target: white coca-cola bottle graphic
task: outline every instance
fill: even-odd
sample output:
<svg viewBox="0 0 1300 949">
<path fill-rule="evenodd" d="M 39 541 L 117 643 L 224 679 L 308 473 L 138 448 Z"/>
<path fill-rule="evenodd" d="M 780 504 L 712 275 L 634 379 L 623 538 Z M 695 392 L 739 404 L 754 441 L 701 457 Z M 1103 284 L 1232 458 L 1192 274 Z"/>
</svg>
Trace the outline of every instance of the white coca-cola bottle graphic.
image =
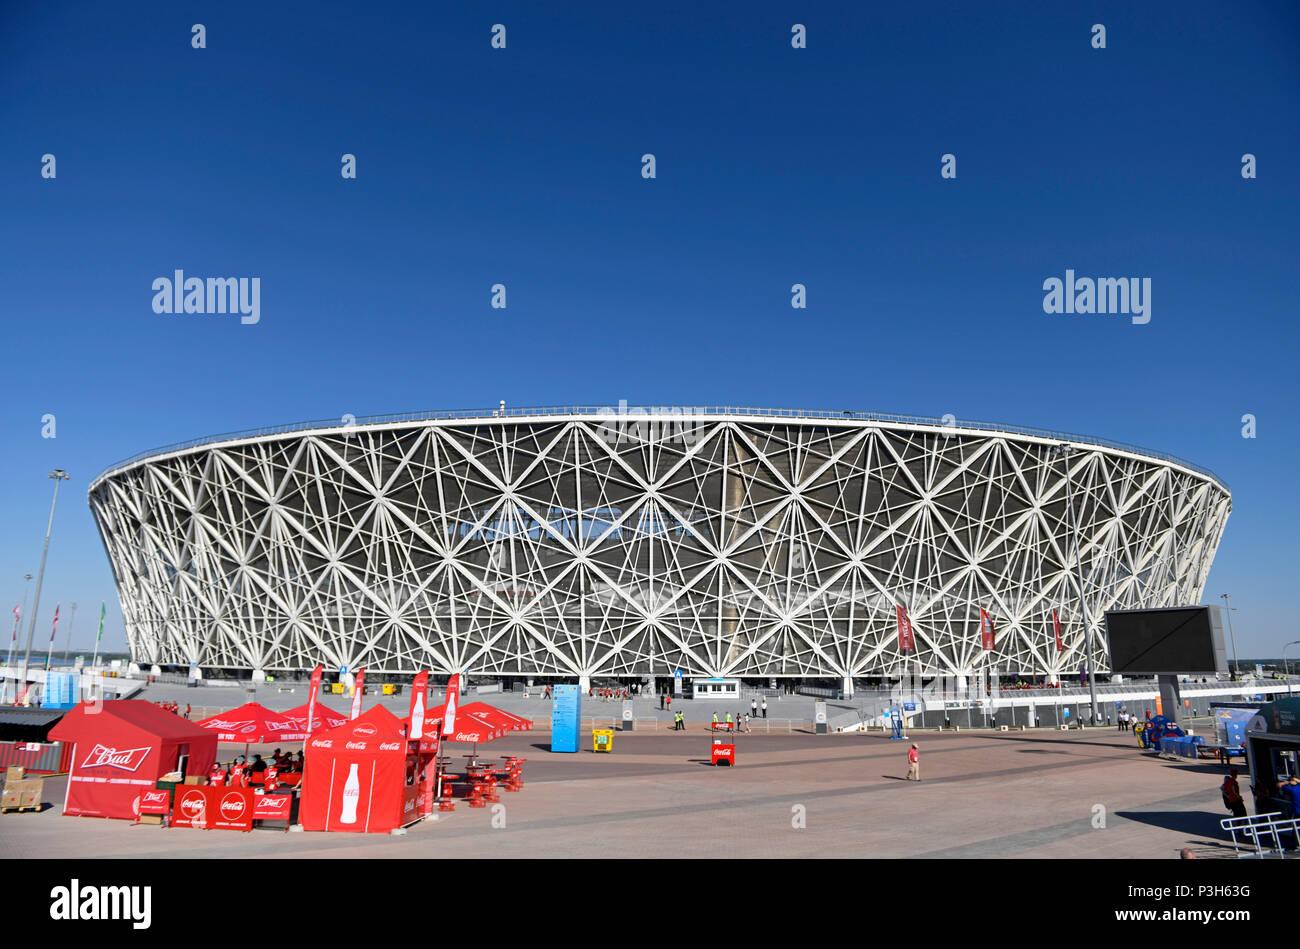
<svg viewBox="0 0 1300 949">
<path fill-rule="evenodd" d="M 424 702 L 423 693 L 421 689 L 416 695 L 415 703 L 411 718 L 411 738 L 421 738 L 423 734 L 424 711 Z"/>
<path fill-rule="evenodd" d="M 349 774 L 344 786 L 342 798 L 342 807 L 339 820 L 343 824 L 355 824 L 357 819 L 357 810 L 360 793 L 358 770 L 358 763 L 351 763 Z"/>
</svg>

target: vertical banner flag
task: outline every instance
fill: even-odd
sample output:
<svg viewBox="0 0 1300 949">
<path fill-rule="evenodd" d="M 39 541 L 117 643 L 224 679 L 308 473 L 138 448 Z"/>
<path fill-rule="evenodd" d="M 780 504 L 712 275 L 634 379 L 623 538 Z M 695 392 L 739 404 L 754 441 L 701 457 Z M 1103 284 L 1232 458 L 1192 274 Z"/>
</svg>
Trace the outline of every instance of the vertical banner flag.
<svg viewBox="0 0 1300 949">
<path fill-rule="evenodd" d="M 350 715 L 350 719 L 355 719 L 359 716 L 361 709 L 365 669 L 363 667 L 358 670 Z"/>
<path fill-rule="evenodd" d="M 897 615 L 898 635 L 899 646 L 901 651 L 911 651 L 914 647 L 913 633 L 907 611 L 902 606 L 896 606 Z"/>
<path fill-rule="evenodd" d="M 45 665 L 46 670 L 49 670 L 52 660 L 52 653 L 59 616 L 59 612 L 60 604 L 56 604 L 56 611 L 54 616 L 50 641 L 47 653 L 47 659 Z"/>
<path fill-rule="evenodd" d="M 310 681 L 307 722 L 307 731 L 309 735 L 314 731 L 314 710 L 323 672 L 323 664 L 318 664 L 313 671 Z"/>
<path fill-rule="evenodd" d="M 409 714 L 410 722 L 410 730 L 408 738 L 412 740 L 418 740 L 424 737 L 424 726 L 426 710 L 428 671 L 422 671 L 415 676 L 413 683 Z"/>
<path fill-rule="evenodd" d="M 1052 615 L 1054 627 L 1055 643 L 1057 652 L 1063 652 L 1063 645 L 1061 637 L 1061 632 L 1059 619 L 1056 610 L 1052 610 Z"/>
<path fill-rule="evenodd" d="M 994 643 L 995 637 L 993 622 L 988 614 L 981 606 L 980 611 L 980 615 L 982 639 L 982 648 L 987 651 L 992 651 L 995 647 Z"/>
<path fill-rule="evenodd" d="M 459 674 L 454 674 L 448 679 L 445 709 L 443 722 L 442 735 L 446 736 L 454 734 L 455 718 L 459 694 Z"/>
</svg>

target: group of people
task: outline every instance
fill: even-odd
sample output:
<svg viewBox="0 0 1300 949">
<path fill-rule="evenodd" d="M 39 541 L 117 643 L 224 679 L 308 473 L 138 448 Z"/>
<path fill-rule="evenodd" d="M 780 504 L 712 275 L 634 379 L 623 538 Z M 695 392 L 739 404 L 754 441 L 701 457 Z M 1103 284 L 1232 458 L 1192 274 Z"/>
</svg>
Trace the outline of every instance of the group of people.
<svg viewBox="0 0 1300 949">
<path fill-rule="evenodd" d="M 725 724 L 737 731 L 750 732 L 750 714 L 742 712 L 736 714 L 734 721 L 731 712 L 725 713 Z M 722 724 L 716 711 L 712 718 L 712 724 L 717 725 Z"/>
<path fill-rule="evenodd" d="M 174 714 L 180 715 L 188 720 L 191 718 L 191 705 L 186 705 L 183 714 L 180 710 L 179 704 L 175 702 L 155 702 L 159 707 Z"/>
</svg>

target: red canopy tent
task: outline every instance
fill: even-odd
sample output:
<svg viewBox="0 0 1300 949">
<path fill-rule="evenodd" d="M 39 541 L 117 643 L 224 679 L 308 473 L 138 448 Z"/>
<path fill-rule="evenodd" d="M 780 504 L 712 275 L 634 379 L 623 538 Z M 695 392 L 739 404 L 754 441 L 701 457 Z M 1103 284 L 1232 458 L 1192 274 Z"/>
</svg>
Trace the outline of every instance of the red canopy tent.
<svg viewBox="0 0 1300 949">
<path fill-rule="evenodd" d="M 307 726 L 308 710 L 308 703 L 287 711 L 281 714 L 297 722 L 302 731 L 315 734 L 323 730 L 340 727 L 349 720 L 348 716 L 327 708 L 317 701 L 312 714 L 314 721 L 314 726 L 309 730 Z"/>
<path fill-rule="evenodd" d="M 52 739 L 74 744 L 63 815 L 133 819 L 137 817 L 141 792 L 155 787 L 158 778 L 177 769 L 180 756 L 187 755 L 186 776 L 207 775 L 216 756 L 217 735 L 145 700 L 108 700 L 97 704 L 83 703 L 73 708 L 49 733 Z"/>
<path fill-rule="evenodd" d="M 457 714 L 468 714 L 484 722 L 503 727 L 508 731 L 527 731 L 532 729 L 533 725 L 532 721 L 479 701 L 462 706 Z"/>
<path fill-rule="evenodd" d="M 420 760 L 408 751 L 404 722 L 378 704 L 365 713 L 337 728 L 316 733 L 305 744 L 305 762 L 300 817 L 304 830 L 385 833 L 427 812 L 428 801 L 421 810 L 420 795 L 428 787 L 422 782 L 407 784 L 408 777 L 415 778 Z"/>
<path fill-rule="evenodd" d="M 272 712 L 254 701 L 196 723 L 200 727 L 214 731 L 219 742 L 241 743 L 245 745 L 271 743 L 282 741 L 303 741 L 308 737 L 302 726 L 292 718 L 282 713 Z"/>
</svg>

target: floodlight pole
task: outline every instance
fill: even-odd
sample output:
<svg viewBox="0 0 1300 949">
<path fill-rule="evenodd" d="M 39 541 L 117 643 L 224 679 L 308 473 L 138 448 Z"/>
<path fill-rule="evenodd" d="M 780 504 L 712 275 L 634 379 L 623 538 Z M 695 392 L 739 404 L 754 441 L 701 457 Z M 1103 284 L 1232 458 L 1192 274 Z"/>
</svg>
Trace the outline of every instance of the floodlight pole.
<svg viewBox="0 0 1300 949">
<path fill-rule="evenodd" d="M 22 675 L 24 686 L 26 685 L 36 618 L 38 612 L 39 602 L 50 537 L 59 487 L 61 481 L 70 479 L 69 475 L 62 469 L 56 469 L 47 476 L 56 482 L 40 565 L 37 577 L 37 585 L 28 627 L 28 632 L 22 670 Z"/>
<path fill-rule="evenodd" d="M 1235 645 L 1235 636 L 1232 625 L 1231 620 L 1230 594 L 1226 594 L 1219 595 L 1225 602 L 1225 611 L 1227 615 L 1228 622 L 1233 651 L 1233 664 L 1232 673 L 1230 677 L 1230 681 L 1236 681 L 1238 660 Z"/>
<path fill-rule="evenodd" d="M 1282 653 L 1288 684 L 1288 696 L 1291 692 L 1291 685 L 1289 665 L 1289 660 L 1286 655 L 1286 650 L 1291 646 L 1300 645 L 1300 640 L 1297 640 L 1284 645 Z"/>
<path fill-rule="evenodd" d="M 1099 717 L 1099 710 L 1095 687 L 1096 670 L 1093 668 L 1092 627 L 1084 589 L 1084 580 L 1081 561 L 1081 547 L 1078 528 L 1078 521 L 1073 512 L 1069 457 L 1077 450 L 1066 442 L 1055 446 L 1054 451 L 1064 458 L 1067 511 L 1070 517 L 1075 553 L 1076 569 L 1078 577 L 1080 606 L 1085 626 L 1085 669 L 1087 674 L 1092 713 L 1092 722 L 1095 726 Z"/>
</svg>

